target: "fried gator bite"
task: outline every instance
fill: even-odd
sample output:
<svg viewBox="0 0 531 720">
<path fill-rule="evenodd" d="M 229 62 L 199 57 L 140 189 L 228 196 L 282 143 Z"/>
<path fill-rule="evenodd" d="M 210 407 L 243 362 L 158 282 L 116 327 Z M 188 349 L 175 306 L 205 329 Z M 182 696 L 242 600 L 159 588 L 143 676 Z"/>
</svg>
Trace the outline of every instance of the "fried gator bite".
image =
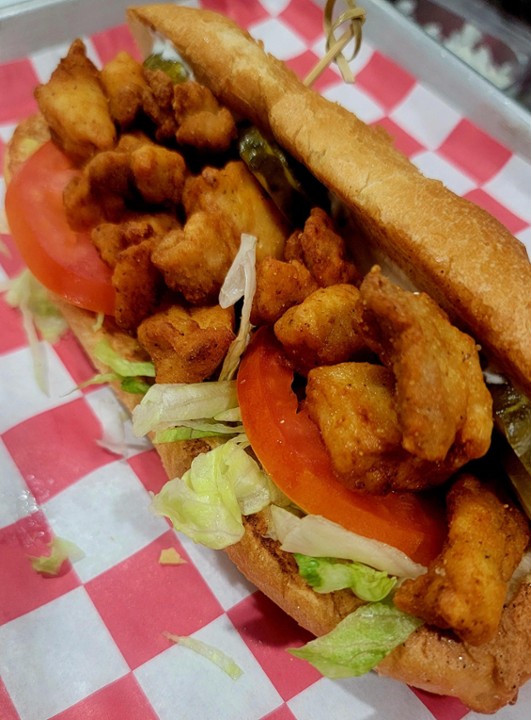
<svg viewBox="0 0 531 720">
<path fill-rule="evenodd" d="M 233 327 L 234 317 L 232 308 L 223 309 L 218 305 L 210 307 L 195 308 L 173 305 L 167 310 L 157 313 L 144 321 L 138 329 L 138 340 L 151 357 L 155 365 L 157 383 L 187 383 L 200 382 L 212 376 L 223 360 L 234 337 Z"/>
<path fill-rule="evenodd" d="M 193 81 L 182 82 L 174 85 L 173 108 L 178 127 L 175 136 L 178 143 L 192 146 L 199 149 L 220 152 L 228 149 L 235 138 L 237 133 L 233 116 L 227 108 L 220 105 L 209 89 Z"/>
<path fill-rule="evenodd" d="M 311 418 L 318 426 L 334 468 L 345 485 L 349 488 L 382 494 L 394 489 L 415 491 L 445 481 L 453 470 L 442 463 L 432 463 L 408 453 L 402 446 L 402 434 L 396 411 L 394 393 L 395 380 L 392 371 L 383 366 L 366 362 L 346 362 L 334 365 L 316 367 L 308 372 L 305 406 Z"/>
<path fill-rule="evenodd" d="M 294 231 L 286 243 L 285 254 L 285 260 L 298 260 L 306 266 L 320 287 L 324 287 L 336 284 L 355 283 L 361 279 L 355 265 L 347 256 L 346 245 L 344 239 L 336 233 L 331 219 L 323 209 L 315 207 L 311 211 L 302 231 Z"/>
<path fill-rule="evenodd" d="M 257 267 L 257 285 L 251 318 L 254 325 L 273 324 L 278 321 L 286 311 L 301 303 L 318 288 L 336 285 L 345 285 L 359 280 L 359 274 L 353 262 L 348 259 L 344 239 L 334 231 L 332 219 L 320 208 L 316 207 L 311 210 L 302 230 L 293 231 L 286 241 L 283 254 L 260 258 Z M 299 363 L 300 369 L 316 364 L 314 359 Z"/>
<path fill-rule="evenodd" d="M 247 233 L 257 237 L 257 261 L 268 256 L 281 258 L 289 230 L 284 218 L 271 200 L 265 196 L 258 182 L 242 162 L 237 160 L 228 162 L 222 169 L 206 166 L 199 176 L 190 178 L 186 183 L 183 194 L 183 204 L 187 217 L 200 210 L 220 216 L 230 225 L 238 244 L 242 233 Z"/>
<path fill-rule="evenodd" d="M 318 289 L 309 295 L 299 304 L 288 309 L 274 325 L 274 331 L 277 338 L 282 344 L 287 355 L 300 373 L 305 374 L 313 367 L 336 364 L 349 360 L 357 353 L 367 347 L 362 332 L 362 316 L 359 290 L 353 285 L 345 284 L 337 284 Z"/>
<path fill-rule="evenodd" d="M 169 234 L 154 252 L 153 261 L 163 274 L 167 285 L 174 290 L 183 294 L 187 301 L 193 304 L 211 304 L 216 299 L 227 272 L 238 250 L 242 232 L 257 236 L 257 258 L 270 255 L 281 254 L 287 234 L 285 223 L 270 200 L 265 198 L 257 182 L 241 161 L 231 161 L 220 169 L 207 166 L 200 175 L 190 178 L 185 182 L 182 200 L 187 220 L 182 230 Z"/>
<path fill-rule="evenodd" d="M 360 288 L 363 335 L 369 348 L 379 355 L 385 367 L 354 363 L 315 368 L 309 372 L 306 401 L 308 412 L 319 428 L 336 470 L 348 486 L 379 493 L 391 490 L 418 490 L 442 483 L 469 460 L 483 456 L 489 448 L 492 429 L 492 401 L 484 382 L 474 341 L 451 325 L 447 317 L 428 296 L 404 291 L 382 276 L 378 267 L 366 276 Z"/>
<path fill-rule="evenodd" d="M 111 115 L 122 131 L 127 130 L 136 120 L 143 107 L 143 99 L 148 87 L 147 83 L 144 77 L 142 65 L 135 60 L 129 53 L 122 51 L 102 67 L 100 77 L 109 102 L 109 108 Z"/>
<path fill-rule="evenodd" d="M 528 522 L 516 507 L 500 500 L 494 491 L 469 474 L 462 476 L 455 482 L 447 496 L 449 523 L 448 537 L 440 555 L 430 566 L 427 573 L 414 580 L 406 580 L 394 595 L 394 603 L 401 609 L 423 619 L 428 623 L 444 629 L 453 629 L 462 640 L 471 645 L 481 645 L 494 637 L 500 623 L 509 581 L 521 559 L 529 541 Z"/>
<path fill-rule="evenodd" d="M 386 366 L 393 370 L 396 380 L 396 408 L 403 435 L 402 446 L 416 456 L 435 462 L 450 461 L 455 469 L 469 460 L 483 456 L 490 445 L 492 429 L 492 400 L 484 381 L 475 341 L 451 324 L 447 316 L 427 294 L 404 291 L 384 277 L 377 266 L 366 275 L 360 288 L 364 309 L 367 341 Z"/>
<path fill-rule="evenodd" d="M 98 70 L 87 57 L 84 43 L 79 39 L 73 42 L 66 57 L 62 59 L 46 84 L 38 86 L 35 92 L 37 103 L 49 126 L 53 138 L 74 163 L 80 164 L 90 158 L 97 152 L 111 149 L 116 141 L 116 130 L 110 114 L 107 100 L 100 79 Z"/>
<path fill-rule="evenodd" d="M 86 230 L 104 221 L 119 222 L 129 209 L 157 205 L 169 210 L 175 210 L 181 199 L 188 171 L 181 153 L 154 144 L 147 139 L 124 135 L 115 150 L 100 152 L 85 165 L 81 173 L 75 176 L 66 186 L 63 197 L 65 210 L 69 224 L 75 230 Z"/>
<path fill-rule="evenodd" d="M 272 257 L 266 257 L 256 264 L 256 289 L 251 312 L 251 322 L 255 325 L 274 324 L 290 308 L 300 303 L 309 295 L 319 288 L 306 266 L 296 260 L 288 262 Z"/>
</svg>

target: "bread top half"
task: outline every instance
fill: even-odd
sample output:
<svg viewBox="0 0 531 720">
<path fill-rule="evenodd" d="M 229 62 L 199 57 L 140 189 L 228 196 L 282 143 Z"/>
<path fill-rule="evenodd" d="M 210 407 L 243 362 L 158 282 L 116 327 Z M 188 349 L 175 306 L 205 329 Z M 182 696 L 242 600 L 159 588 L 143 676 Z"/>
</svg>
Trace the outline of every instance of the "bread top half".
<svg viewBox="0 0 531 720">
<path fill-rule="evenodd" d="M 356 231 L 353 243 L 369 244 L 404 272 L 417 289 L 428 292 L 449 314 L 453 321 L 474 336 L 491 361 L 527 394 L 531 396 L 531 266 L 524 246 L 497 220 L 477 206 L 448 190 L 441 182 L 424 177 L 410 161 L 393 148 L 392 141 L 381 128 L 371 128 L 353 114 L 303 85 L 287 66 L 269 54 L 248 33 L 220 14 L 173 5 L 158 4 L 128 10 L 128 20 L 140 46 L 148 53 L 154 32 L 170 40 L 199 81 L 208 86 L 223 103 L 273 136 L 280 145 L 305 165 L 350 211 Z"/>
</svg>

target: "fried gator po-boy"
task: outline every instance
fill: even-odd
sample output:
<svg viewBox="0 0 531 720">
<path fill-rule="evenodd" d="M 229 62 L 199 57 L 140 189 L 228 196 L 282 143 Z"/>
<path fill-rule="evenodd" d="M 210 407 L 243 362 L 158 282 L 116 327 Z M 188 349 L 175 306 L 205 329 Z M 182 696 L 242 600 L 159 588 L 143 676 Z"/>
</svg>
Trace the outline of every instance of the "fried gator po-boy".
<svg viewBox="0 0 531 720">
<path fill-rule="evenodd" d="M 491 712 L 516 699 L 519 687 L 531 676 L 531 589 L 528 568 L 529 521 L 498 457 L 499 449 L 517 458 L 493 422 L 503 429 L 509 417 L 499 398 L 514 397 L 524 408 L 531 389 L 531 270 L 524 248 L 494 218 L 420 174 L 384 135 L 309 89 L 238 27 L 218 14 L 170 5 L 130 9 L 130 24 L 148 59 L 141 64 L 124 52 L 98 70 L 88 58 L 82 41 L 76 40 L 47 83 L 35 90 L 40 113 L 18 127 L 8 148 L 6 208 L 12 232 L 29 267 L 46 286 L 96 367 L 105 373 L 113 362 L 101 354 L 102 340 L 121 358 L 152 363 L 153 371 L 140 385 L 113 381 L 114 390 L 132 412 L 138 432 L 150 432 L 170 480 L 153 505 L 194 538 L 225 551 L 248 578 L 307 629 L 324 639 L 298 652 L 334 678 L 373 669 L 429 691 L 453 695 L 478 712 Z M 62 176 L 54 195 L 64 214 L 62 232 L 91 249 L 91 278 L 71 283 L 36 262 L 26 240 L 39 233 L 28 214 L 16 211 L 43 161 L 52 177 Z M 231 518 L 217 526 L 205 510 L 203 525 L 186 508 L 204 503 L 201 480 L 217 481 L 209 459 L 215 452 L 224 490 L 208 488 L 209 496 L 230 496 L 229 511 L 220 499 L 215 517 Z M 178 415 L 183 391 L 215 394 L 194 417 Z M 152 32 L 169 38 L 181 59 L 151 54 Z M 371 652 L 354 653 L 359 620 L 371 623 Z M 483 370 L 486 362 L 501 385 L 487 386 Z M 95 330 L 94 313 L 106 316 Z"/>
</svg>

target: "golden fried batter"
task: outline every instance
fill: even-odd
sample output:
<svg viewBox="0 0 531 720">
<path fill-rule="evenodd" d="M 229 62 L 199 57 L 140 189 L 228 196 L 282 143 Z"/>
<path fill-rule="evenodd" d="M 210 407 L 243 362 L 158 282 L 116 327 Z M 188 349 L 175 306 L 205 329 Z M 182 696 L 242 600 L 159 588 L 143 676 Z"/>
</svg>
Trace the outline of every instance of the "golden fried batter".
<svg viewBox="0 0 531 720">
<path fill-rule="evenodd" d="M 142 66 L 129 53 L 122 51 L 117 54 L 115 58 L 106 63 L 101 70 L 100 77 L 109 102 L 109 109 L 112 117 L 122 130 L 126 129 L 133 124 L 142 108 L 142 100 L 148 86 L 144 78 Z"/>
<path fill-rule="evenodd" d="M 297 261 L 285 262 L 272 257 L 267 257 L 257 263 L 256 274 L 256 280 L 257 284 L 251 314 L 251 322 L 256 325 L 273 324 L 291 307 L 301 302 L 311 293 L 318 289 L 317 284 L 305 266 Z"/>
<path fill-rule="evenodd" d="M 118 221 L 123 217 L 128 203 L 133 200 L 133 179 L 130 164 L 130 156 L 126 153 L 115 150 L 98 153 L 88 162 L 83 171 L 88 180 L 89 193 L 95 203 L 100 207 L 103 217 L 111 221 Z"/>
<path fill-rule="evenodd" d="M 38 86 L 35 92 L 37 103 L 49 126 L 52 137 L 68 156 L 77 164 L 81 164 L 99 151 L 111 149 L 116 141 L 116 130 L 110 115 L 107 101 L 97 69 L 87 57 L 84 43 L 78 38 L 72 43 L 66 57 L 62 59 L 46 84 Z"/>
<path fill-rule="evenodd" d="M 302 232 L 294 232 L 288 240 L 285 251 L 285 260 L 296 259 L 305 264 L 319 285 L 323 287 L 343 283 L 353 283 L 360 279 L 358 272 L 353 262 L 347 258 L 346 245 L 344 240 L 335 231 L 332 221 L 325 211 L 317 207 L 312 209 L 310 215 L 306 221 Z"/>
<path fill-rule="evenodd" d="M 155 364 L 156 372 L 156 383 L 182 383 L 200 382 L 212 376 L 223 360 L 234 337 L 233 326 L 234 321 L 232 308 L 223 309 L 219 306 L 206 307 L 187 309 L 176 304 L 167 310 L 156 314 L 144 321 L 138 329 L 138 338 L 140 343 L 147 351 Z"/>
<path fill-rule="evenodd" d="M 122 329 L 128 331 L 134 331 L 140 323 L 154 311 L 158 301 L 161 279 L 160 274 L 151 261 L 151 255 L 153 243 L 150 238 L 128 247 L 119 254 L 112 276 L 112 283 L 116 291 L 115 318 L 117 325 Z"/>
<path fill-rule="evenodd" d="M 325 288 L 321 288 L 309 295 L 299 304 L 289 308 L 275 324 L 274 329 L 276 337 L 282 344 L 287 355 L 298 370 L 304 374 L 313 367 L 321 365 L 332 365 L 351 359 L 353 355 L 367 346 L 361 331 L 361 312 L 360 293 L 354 285 L 338 284 Z"/>
<path fill-rule="evenodd" d="M 143 240 L 161 238 L 171 230 L 180 226 L 176 218 L 166 213 L 159 213 L 154 215 L 146 216 L 138 214 L 131 219 L 120 223 L 102 223 L 93 228 L 91 238 L 104 262 L 110 267 L 114 268 L 119 258 L 121 251 L 128 247 L 139 243 Z"/>
<path fill-rule="evenodd" d="M 180 203 L 187 173 L 185 161 L 179 153 L 154 144 L 145 143 L 133 150 L 130 155 L 130 165 L 135 185 L 145 201 L 152 204 L 176 205 Z"/>
<path fill-rule="evenodd" d="M 201 209 L 218 214 L 232 227 L 233 233 L 239 245 L 241 234 L 246 233 L 257 236 L 257 260 L 269 256 L 282 257 L 285 240 L 289 234 L 285 221 L 272 201 L 266 198 L 259 184 L 241 161 L 231 161 L 222 169 L 206 167 L 199 176 L 191 178 L 186 182 L 183 197 L 183 202 L 187 216 Z"/>
<path fill-rule="evenodd" d="M 394 378 L 392 372 L 385 367 L 364 362 L 348 362 L 330 366 L 323 366 L 312 369 L 308 374 L 305 406 L 311 418 L 318 426 L 336 472 L 347 487 L 364 490 L 374 493 L 385 493 L 392 489 L 403 490 L 418 490 L 426 485 L 444 481 L 452 471 L 438 463 L 430 463 L 405 451 L 402 446 L 402 435 L 395 408 L 394 395 Z"/>
<path fill-rule="evenodd" d="M 225 107 L 221 106 L 208 88 L 193 81 L 174 84 L 173 108 L 178 126 L 176 133 L 176 139 L 179 143 L 203 150 L 216 151 L 226 151 L 236 136 L 236 126 L 231 112 Z"/>
<path fill-rule="evenodd" d="M 63 192 L 63 204 L 66 218 L 69 225 L 74 231 L 85 231 L 107 220 L 104 213 L 104 208 L 101 207 L 91 190 L 89 178 L 86 174 L 80 174 L 73 177 L 67 184 Z"/>
<path fill-rule="evenodd" d="M 125 135 L 126 141 L 119 144 L 116 150 L 100 152 L 87 163 L 80 175 L 74 177 L 66 186 L 63 198 L 66 213 L 70 226 L 77 230 L 86 230 L 104 221 L 119 222 L 127 211 L 145 203 L 174 209 L 180 202 L 187 172 L 184 160 L 180 154 L 131 135 Z"/>
<path fill-rule="evenodd" d="M 177 125 L 172 105 L 173 99 L 173 82 L 167 73 L 159 69 L 154 70 L 143 67 L 143 74 L 148 86 L 143 95 L 142 102 L 142 107 L 146 116 L 151 120 L 155 128 L 154 134 L 157 142 L 165 142 L 174 140 L 175 134 L 177 130 Z"/>
<path fill-rule="evenodd" d="M 509 580 L 520 561 L 529 540 L 528 522 L 516 507 L 500 500 L 493 491 L 471 475 L 463 475 L 455 482 L 447 496 L 449 523 L 448 538 L 440 555 L 430 566 L 427 573 L 414 580 L 406 580 L 395 594 L 394 601 L 399 608 L 423 619 L 428 623 L 444 629 L 452 629 L 469 645 L 480 645 L 489 641 L 495 636 L 502 614 Z"/>
<path fill-rule="evenodd" d="M 216 301 L 223 282 L 239 247 L 239 238 L 236 239 L 231 227 L 220 214 L 200 211 L 190 215 L 183 229 L 174 230 L 164 237 L 152 253 L 153 262 L 161 271 L 168 287 L 181 293 L 190 304 L 203 305 Z"/>
<path fill-rule="evenodd" d="M 63 193 L 63 201 L 66 217 L 71 228 L 78 231 L 88 230 L 105 221 L 114 222 L 120 221 L 126 213 L 127 205 L 132 203 L 135 191 L 132 172 L 130 166 L 130 154 L 119 150 L 99 152 L 86 164 L 81 173 L 73 177 L 66 186 Z"/>
<path fill-rule="evenodd" d="M 426 294 L 408 292 L 392 284 L 376 266 L 366 276 L 360 289 L 363 302 L 368 341 L 384 363 L 393 370 L 396 380 L 397 411 L 403 434 L 403 447 L 421 458 L 435 461 L 450 459 L 457 469 L 470 459 L 481 457 L 489 448 L 492 429 L 492 400 L 484 382 L 477 349 L 473 339 L 450 324 L 446 315 Z"/>
</svg>

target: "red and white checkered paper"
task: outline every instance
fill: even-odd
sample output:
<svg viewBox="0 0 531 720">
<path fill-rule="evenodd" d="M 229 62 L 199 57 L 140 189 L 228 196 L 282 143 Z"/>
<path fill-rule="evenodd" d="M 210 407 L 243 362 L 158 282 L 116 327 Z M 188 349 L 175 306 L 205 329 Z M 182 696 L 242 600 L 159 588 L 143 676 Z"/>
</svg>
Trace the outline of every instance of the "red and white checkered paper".
<svg viewBox="0 0 531 720">
<path fill-rule="evenodd" d="M 42 343 L 48 366 L 49 395 L 42 393 L 35 384 L 30 355 L 19 314 L 0 299 L 0 720 L 163 720 L 216 718 L 220 720 L 288 720 L 390 718 L 456 720 L 477 718 L 456 700 L 436 697 L 373 674 L 358 679 L 330 681 L 284 650 L 311 638 L 241 577 L 224 555 L 197 546 L 151 513 L 149 491 L 157 491 L 166 479 L 153 449 L 133 438 L 108 388 L 73 389 L 94 374 L 81 350 L 69 335 L 53 346 Z M 395 137 L 396 145 L 429 175 L 440 178 L 456 192 L 487 208 L 531 248 L 531 166 L 482 130 L 389 59 L 384 47 L 371 47 L 366 41 L 354 65 L 356 85 L 346 86 L 333 66 L 316 83 L 326 97 L 344 103 L 368 123 L 379 123 Z M 230 15 L 303 76 L 323 53 L 322 6 L 312 0 L 204 0 L 199 4 Z M 35 110 L 32 88 L 46 79 L 67 47 L 61 45 L 0 66 L 0 158 L 17 121 Z M 75 542 L 86 555 L 59 577 L 46 579 L 32 570 L 27 555 L 40 555 L 53 535 Z M 187 648 L 174 645 L 162 635 L 166 631 L 179 635 L 192 635 L 226 652 L 243 668 L 243 676 L 233 681 L 212 663 Z M 136 51 L 126 26 L 118 26 L 85 38 L 90 55 L 98 64 L 111 58 L 119 48 Z M 2 235 L 4 250 L 0 255 L 0 280 L 15 276 L 22 266 L 9 236 Z M 531 686 L 521 689 L 519 703 L 496 714 L 501 720 L 523 720 L 530 716 Z M 160 550 L 172 546 L 188 561 L 180 566 L 161 566 L 158 561 Z M 123 455 L 115 455 L 97 443 L 103 435 L 112 436 L 127 449 Z M 0 196 L 6 190 L 0 178 Z"/>
</svg>

